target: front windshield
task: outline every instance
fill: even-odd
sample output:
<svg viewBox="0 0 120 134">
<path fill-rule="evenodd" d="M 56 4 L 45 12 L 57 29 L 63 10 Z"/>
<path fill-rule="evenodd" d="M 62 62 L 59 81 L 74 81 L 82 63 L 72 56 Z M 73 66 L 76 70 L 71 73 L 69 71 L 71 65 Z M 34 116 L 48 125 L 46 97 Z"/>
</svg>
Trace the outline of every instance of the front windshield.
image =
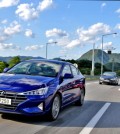
<svg viewBox="0 0 120 134">
<path fill-rule="evenodd" d="M 103 74 L 103 75 L 108 76 L 116 76 L 116 73 L 114 72 L 106 72 L 104 73 Z"/>
<path fill-rule="evenodd" d="M 39 61 L 41 62 L 22 62 L 18 64 L 9 70 L 7 73 L 14 74 L 21 74 L 36 75 L 50 77 L 56 77 L 60 70 L 61 66 L 60 64 L 57 64 L 49 62 Z"/>
</svg>

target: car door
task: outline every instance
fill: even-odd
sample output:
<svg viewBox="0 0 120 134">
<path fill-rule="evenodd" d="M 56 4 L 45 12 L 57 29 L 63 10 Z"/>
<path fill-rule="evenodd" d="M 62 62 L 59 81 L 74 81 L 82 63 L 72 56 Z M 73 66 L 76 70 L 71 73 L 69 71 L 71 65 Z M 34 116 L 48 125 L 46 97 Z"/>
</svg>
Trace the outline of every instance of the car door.
<svg viewBox="0 0 120 134">
<path fill-rule="evenodd" d="M 62 103 L 63 101 L 63 105 L 65 105 L 73 101 L 73 95 L 74 97 L 72 89 L 74 84 L 73 81 L 74 83 L 74 78 L 69 78 L 67 79 L 63 79 L 63 81 L 60 85 L 60 88 L 62 92 L 63 99 Z M 65 74 L 71 74 L 72 76 L 72 72 L 71 69 L 69 65 L 65 65 L 62 71 L 62 76 L 63 78 Z"/>
<path fill-rule="evenodd" d="M 85 85 L 84 86 L 85 83 L 85 79 L 78 69 L 76 67 L 72 65 L 70 65 L 74 79 L 73 77 L 72 91 L 74 101 L 75 100 L 78 98 L 79 98 L 80 94 L 81 91 L 79 90 L 82 89 Z"/>
</svg>

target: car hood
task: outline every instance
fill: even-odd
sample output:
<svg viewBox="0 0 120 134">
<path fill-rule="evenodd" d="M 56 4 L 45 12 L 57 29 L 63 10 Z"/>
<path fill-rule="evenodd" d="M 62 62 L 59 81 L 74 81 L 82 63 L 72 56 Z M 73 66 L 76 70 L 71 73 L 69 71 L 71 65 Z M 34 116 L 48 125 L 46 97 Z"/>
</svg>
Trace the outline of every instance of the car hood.
<svg viewBox="0 0 120 134">
<path fill-rule="evenodd" d="M 117 77 L 114 76 L 110 76 L 102 75 L 101 77 L 105 79 L 112 79 Z"/>
<path fill-rule="evenodd" d="M 24 92 L 37 89 L 44 87 L 49 84 L 49 82 L 53 81 L 54 80 L 56 79 L 54 78 L 49 77 L 37 76 L 26 75 L 18 74 L 11 74 L 3 73 L 1 74 L 0 75 L 0 90 L 2 90 L 14 92 Z"/>
</svg>

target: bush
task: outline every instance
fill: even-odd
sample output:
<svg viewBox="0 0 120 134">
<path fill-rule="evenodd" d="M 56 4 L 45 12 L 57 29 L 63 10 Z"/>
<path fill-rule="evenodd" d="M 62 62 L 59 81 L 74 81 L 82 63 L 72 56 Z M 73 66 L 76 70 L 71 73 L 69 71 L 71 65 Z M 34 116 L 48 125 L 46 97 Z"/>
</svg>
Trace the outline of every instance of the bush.
<svg viewBox="0 0 120 134">
<path fill-rule="evenodd" d="M 4 69 L 6 66 L 7 65 L 3 62 L 0 62 L 0 73 L 2 73 Z"/>
<path fill-rule="evenodd" d="M 16 56 L 12 58 L 9 62 L 9 66 L 10 68 L 14 66 L 15 65 L 20 62 L 20 57 L 18 56 Z"/>
<path fill-rule="evenodd" d="M 91 72 L 90 68 L 81 68 L 80 71 L 81 73 L 86 75 L 90 75 L 90 70 Z"/>
<path fill-rule="evenodd" d="M 115 72 L 118 74 L 116 75 L 120 76 L 120 70 L 119 70 Z"/>
</svg>

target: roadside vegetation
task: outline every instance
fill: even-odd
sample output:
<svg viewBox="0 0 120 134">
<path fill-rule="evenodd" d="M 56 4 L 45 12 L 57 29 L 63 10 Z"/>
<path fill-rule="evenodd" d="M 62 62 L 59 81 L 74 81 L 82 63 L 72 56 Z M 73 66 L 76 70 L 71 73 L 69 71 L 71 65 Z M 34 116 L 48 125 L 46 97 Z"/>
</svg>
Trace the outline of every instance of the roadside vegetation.
<svg viewBox="0 0 120 134">
<path fill-rule="evenodd" d="M 3 72 L 4 68 L 10 68 L 21 61 L 19 56 L 16 56 L 12 58 L 11 59 L 8 63 L 6 62 L 0 61 L 0 73 Z"/>
<path fill-rule="evenodd" d="M 82 74 L 86 75 L 90 75 L 91 73 L 92 61 L 86 60 L 65 60 L 74 64 L 77 64 L 79 69 L 80 70 Z M 94 73 L 96 76 L 101 74 L 101 63 L 95 63 L 95 68 Z M 112 71 L 112 66 L 111 64 L 111 68 L 106 68 L 106 66 L 103 66 L 103 72 L 108 71 Z M 116 67 L 116 65 L 114 65 L 115 72 L 120 76 L 120 68 Z"/>
<path fill-rule="evenodd" d="M 79 69 L 81 72 L 83 74 L 87 76 L 91 76 L 90 75 L 91 73 L 92 61 L 88 60 L 77 60 L 71 59 L 73 60 L 67 60 L 61 59 L 61 60 L 73 63 L 73 64 L 77 64 Z M 0 61 L 0 73 L 3 72 L 4 68 L 8 67 L 10 68 L 21 61 L 20 57 L 18 56 L 14 56 L 16 57 L 12 57 L 9 61 L 9 62 Z M 99 63 L 95 63 L 95 68 L 94 73 L 97 77 L 98 76 L 101 74 L 101 64 Z M 120 68 L 117 67 L 115 63 L 115 73 L 116 71 L 119 76 L 120 76 Z M 103 71 L 111 71 L 112 69 L 112 67 L 109 68 L 109 69 L 105 67 L 107 66 L 103 66 Z M 94 78 L 96 77 L 92 78 L 90 77 L 90 79 L 95 79 L 98 77 Z"/>
</svg>

